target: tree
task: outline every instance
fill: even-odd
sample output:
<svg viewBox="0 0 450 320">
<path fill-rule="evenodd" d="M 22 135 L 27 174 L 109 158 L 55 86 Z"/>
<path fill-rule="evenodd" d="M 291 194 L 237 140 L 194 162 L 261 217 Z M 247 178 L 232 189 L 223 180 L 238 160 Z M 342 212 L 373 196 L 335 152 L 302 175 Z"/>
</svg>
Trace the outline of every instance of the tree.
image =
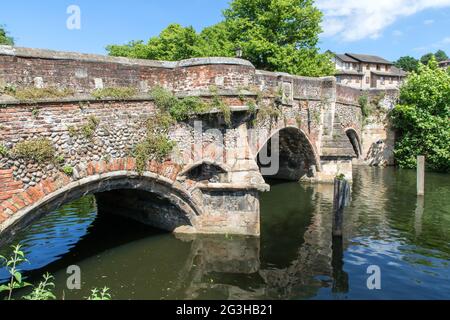
<svg viewBox="0 0 450 320">
<path fill-rule="evenodd" d="M 334 67 L 331 62 L 329 54 L 319 54 L 317 46 L 319 35 L 322 31 L 320 24 L 322 20 L 322 13 L 314 6 L 314 2 L 310 0 L 234 0 L 228 9 L 224 11 L 225 20 L 230 29 L 231 41 L 242 47 L 244 57 L 252 62 L 257 68 L 272 71 L 279 71 L 302 75 L 314 76 L 327 75 L 334 73 Z"/>
<path fill-rule="evenodd" d="M 14 40 L 12 37 L 8 36 L 8 32 L 4 29 L 4 27 L 0 25 L 0 45 L 14 45 Z"/>
<path fill-rule="evenodd" d="M 125 45 L 111 45 L 106 48 L 111 56 L 122 56 L 134 58 L 160 60 L 176 61 L 198 56 L 197 47 L 199 38 L 195 30 L 191 27 L 183 27 L 178 24 L 171 24 L 156 37 L 152 37 L 145 45 L 143 41 L 132 41 Z"/>
<path fill-rule="evenodd" d="M 402 69 L 407 72 L 410 72 L 417 71 L 419 63 L 420 62 L 416 59 L 410 56 L 405 56 L 401 57 L 393 64 L 397 67 Z"/>
<path fill-rule="evenodd" d="M 403 168 L 415 168 L 417 155 L 425 155 L 428 167 L 437 171 L 450 172 L 450 73 L 438 68 L 434 55 L 427 66 L 419 65 L 417 73 L 411 73 L 401 89 L 400 96 L 400 102 L 394 109 L 392 115 L 393 123 L 399 134 L 399 138 L 396 144 L 394 153 L 397 163 Z"/>
<path fill-rule="evenodd" d="M 125 45 L 113 45 L 106 47 L 110 55 L 138 58 L 165 60 L 177 60 L 195 57 L 208 56 L 221 56 L 230 57 L 235 55 L 235 48 L 239 46 L 243 51 L 243 58 L 250 60 L 257 68 L 272 71 L 287 72 L 300 75 L 311 76 L 330 75 L 334 73 L 334 66 L 331 61 L 329 54 L 321 54 L 317 47 L 319 35 L 322 30 L 320 26 L 322 14 L 313 4 L 313 0 L 233 0 L 228 9 L 223 12 L 225 20 L 198 33 L 191 27 L 186 28 L 174 23 L 161 32 L 159 36 L 150 39 L 146 45 L 143 41 L 133 41 Z"/>
<path fill-rule="evenodd" d="M 423 55 L 420 60 L 421 63 L 425 65 L 429 65 L 428 64 L 433 57 L 434 59 L 434 54 L 432 53 L 428 53 L 424 55 Z"/>
<path fill-rule="evenodd" d="M 448 60 L 449 59 L 446 53 L 442 50 L 438 50 L 434 55 L 437 61 L 440 62 L 446 60 Z"/>
</svg>

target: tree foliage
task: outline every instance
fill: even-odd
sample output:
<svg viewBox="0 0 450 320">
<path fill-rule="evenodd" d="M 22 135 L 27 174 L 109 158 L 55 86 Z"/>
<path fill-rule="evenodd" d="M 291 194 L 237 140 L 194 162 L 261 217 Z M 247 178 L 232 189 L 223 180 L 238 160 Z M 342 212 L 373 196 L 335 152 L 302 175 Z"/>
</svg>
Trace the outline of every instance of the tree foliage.
<svg viewBox="0 0 450 320">
<path fill-rule="evenodd" d="M 14 40 L 12 37 L 8 36 L 8 32 L 4 29 L 4 27 L 0 25 L 0 45 L 14 45 Z"/>
<path fill-rule="evenodd" d="M 125 45 L 111 45 L 106 48 L 110 55 L 137 58 L 176 61 L 193 57 L 212 56 L 218 56 L 231 57 L 235 55 L 235 48 L 240 47 L 243 51 L 243 58 L 250 60 L 257 68 L 272 71 L 287 72 L 300 75 L 315 76 L 330 75 L 334 73 L 334 67 L 330 60 L 329 54 L 321 54 L 317 47 L 319 35 L 322 31 L 320 25 L 322 18 L 322 14 L 314 5 L 314 1 L 310 0 L 233 0 L 229 8 L 224 11 L 224 21 L 206 28 L 198 33 L 191 27 L 184 27 L 178 24 L 172 24 L 162 31 L 159 36 L 151 38 L 147 43 L 140 41 L 133 41 Z"/>
<path fill-rule="evenodd" d="M 425 65 L 427 65 L 430 61 L 433 58 L 439 62 L 442 61 L 447 60 L 448 58 L 447 54 L 442 50 L 439 50 L 435 52 L 437 53 L 428 53 L 422 56 L 420 60 L 421 63 Z"/>
<path fill-rule="evenodd" d="M 402 57 L 401 57 L 393 64 L 397 67 L 407 72 L 411 72 L 419 70 L 418 69 L 419 61 L 413 57 L 409 56 L 404 56 Z"/>
<path fill-rule="evenodd" d="M 396 160 L 401 167 L 412 168 L 416 166 L 416 155 L 425 155 L 428 167 L 437 171 L 450 172 L 450 73 L 438 68 L 436 60 L 433 56 L 427 66 L 420 64 L 417 73 L 410 74 L 400 93 L 400 103 L 394 109 L 392 114 L 394 126 L 398 129 L 400 136 L 395 148 L 395 154 Z"/>
</svg>

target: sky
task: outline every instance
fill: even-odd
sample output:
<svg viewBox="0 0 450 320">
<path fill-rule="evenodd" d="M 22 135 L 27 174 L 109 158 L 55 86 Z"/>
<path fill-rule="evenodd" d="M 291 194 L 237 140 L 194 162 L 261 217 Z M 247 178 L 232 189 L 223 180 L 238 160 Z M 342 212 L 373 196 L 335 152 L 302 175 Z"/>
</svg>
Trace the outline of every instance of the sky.
<svg viewBox="0 0 450 320">
<path fill-rule="evenodd" d="M 122 44 L 132 40 L 147 40 L 158 33 L 170 23 L 176 22 L 186 26 L 191 25 L 198 31 L 205 27 L 218 22 L 222 19 L 222 10 L 228 6 L 229 0 L 95 0 L 16 0 L 3 2 L 0 7 L 0 22 L 15 39 L 17 46 L 89 53 L 106 54 L 105 47 L 109 44 Z M 319 47 L 322 51 L 329 50 L 340 53 L 345 52 L 372 54 L 378 55 L 390 60 L 395 60 L 401 56 L 408 55 L 419 57 L 426 53 L 444 49 L 450 56 L 450 0 L 316 0 L 316 4 L 324 14 L 322 26 L 324 30 L 320 37 Z M 72 4 L 80 8 L 80 28 L 69 29 L 66 23 L 75 21 L 70 18 L 74 12 L 66 12 Z"/>
</svg>

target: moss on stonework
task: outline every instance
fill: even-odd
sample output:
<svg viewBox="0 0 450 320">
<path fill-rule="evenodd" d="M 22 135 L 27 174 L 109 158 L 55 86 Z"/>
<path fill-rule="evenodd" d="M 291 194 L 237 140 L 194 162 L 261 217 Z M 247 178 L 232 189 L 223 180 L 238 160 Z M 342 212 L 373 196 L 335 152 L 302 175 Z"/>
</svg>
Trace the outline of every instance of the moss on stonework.
<svg viewBox="0 0 450 320">
<path fill-rule="evenodd" d="M 70 126 L 67 128 L 69 136 L 71 137 L 75 137 L 81 135 L 85 138 L 88 139 L 92 139 L 100 123 L 99 119 L 92 115 L 87 118 L 87 122 L 79 128 L 77 128 L 74 126 Z"/>
<path fill-rule="evenodd" d="M 137 93 L 137 89 L 133 87 L 108 87 L 101 89 L 97 89 L 91 93 L 94 98 L 99 99 L 110 98 L 123 100 L 135 96 Z"/>
<path fill-rule="evenodd" d="M 232 114 L 231 109 L 222 99 L 219 95 L 218 92 L 218 88 L 215 86 L 210 86 L 209 90 L 212 95 L 210 107 L 210 109 L 216 109 L 220 111 L 222 113 L 224 121 L 226 125 L 230 126 L 232 121 L 231 122 Z"/>
<path fill-rule="evenodd" d="M 12 151 L 12 155 L 16 157 L 21 158 L 25 160 L 33 161 L 38 163 L 42 163 L 48 161 L 53 161 L 56 151 L 52 144 L 50 140 L 46 138 L 38 138 L 20 142 L 15 145 Z"/>
<path fill-rule="evenodd" d="M 72 96 L 74 95 L 74 91 L 71 89 L 66 89 L 68 88 L 61 89 L 53 87 L 49 87 L 41 88 L 32 87 L 30 88 L 20 88 L 10 92 L 10 94 L 19 100 L 36 100 L 54 98 L 62 98 Z"/>
<path fill-rule="evenodd" d="M 183 121 L 187 120 L 193 116 L 200 113 L 206 112 L 211 109 L 203 100 L 198 97 L 188 97 L 180 98 L 176 97 L 173 93 L 161 87 L 157 86 L 151 90 L 150 94 L 154 101 L 160 112 L 169 114 L 175 121 Z"/>
<path fill-rule="evenodd" d="M 66 175 L 71 176 L 73 175 L 74 171 L 73 167 L 67 165 L 63 167 L 62 170 Z"/>
</svg>

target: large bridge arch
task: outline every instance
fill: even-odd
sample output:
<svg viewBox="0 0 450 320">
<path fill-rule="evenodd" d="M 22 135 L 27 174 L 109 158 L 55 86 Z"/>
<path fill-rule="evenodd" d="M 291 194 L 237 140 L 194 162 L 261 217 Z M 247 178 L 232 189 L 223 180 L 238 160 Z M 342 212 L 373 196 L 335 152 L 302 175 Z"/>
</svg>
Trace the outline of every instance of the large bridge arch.
<svg viewBox="0 0 450 320">
<path fill-rule="evenodd" d="M 256 160 L 263 176 L 274 179 L 294 181 L 307 178 L 314 178 L 316 171 L 321 171 L 320 158 L 315 147 L 306 133 L 301 129 L 295 126 L 286 126 L 273 131 L 264 139 L 264 143 L 260 145 L 256 156 Z M 260 157 L 267 157 L 266 161 Z M 268 166 L 267 162 L 270 158 L 270 163 Z M 278 146 L 273 145 L 275 142 Z"/>
<path fill-rule="evenodd" d="M 135 192 L 137 196 L 148 195 L 145 200 L 148 204 L 153 200 L 158 199 L 165 205 L 171 206 L 166 211 L 161 210 L 153 216 L 154 211 L 148 211 L 150 207 L 140 207 L 135 198 L 127 202 L 127 206 L 133 213 L 136 209 L 138 214 L 124 214 L 128 217 L 167 231 L 176 231 L 177 227 L 194 231 L 199 217 L 204 212 L 201 204 L 177 182 L 159 174 L 147 171 L 141 174 L 131 170 L 94 173 L 74 181 L 68 181 L 66 177 L 57 180 L 54 188 L 50 188 L 45 183 L 15 196 L 15 200 L 20 199 L 30 199 L 30 203 L 19 210 L 0 225 L 0 231 L 2 235 L 2 242 L 6 242 L 18 231 L 25 228 L 41 217 L 65 204 L 90 194 L 96 195 L 99 212 L 103 203 L 109 204 L 109 209 L 115 207 L 120 208 L 120 203 L 130 196 L 131 192 Z M 30 194 L 38 193 L 38 189 L 42 190 L 41 197 L 33 198 Z M 128 205 L 133 202 L 137 202 L 133 208 Z M 46 195 L 44 190 L 49 191 Z M 66 185 L 62 180 L 67 181 Z"/>
</svg>

